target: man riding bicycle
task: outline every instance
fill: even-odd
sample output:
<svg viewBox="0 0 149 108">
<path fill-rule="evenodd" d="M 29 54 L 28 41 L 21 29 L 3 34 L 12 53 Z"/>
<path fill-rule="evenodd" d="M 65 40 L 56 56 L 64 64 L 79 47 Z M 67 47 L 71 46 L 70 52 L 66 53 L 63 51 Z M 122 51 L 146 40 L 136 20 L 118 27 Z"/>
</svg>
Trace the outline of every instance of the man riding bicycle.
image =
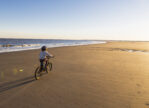
<svg viewBox="0 0 149 108">
<path fill-rule="evenodd" d="M 44 70 L 43 69 L 43 67 L 44 61 L 46 63 L 49 57 L 50 58 L 55 57 L 47 51 L 47 47 L 46 46 L 42 46 L 41 49 L 40 56 L 39 56 L 41 68 L 40 71 Z"/>
</svg>

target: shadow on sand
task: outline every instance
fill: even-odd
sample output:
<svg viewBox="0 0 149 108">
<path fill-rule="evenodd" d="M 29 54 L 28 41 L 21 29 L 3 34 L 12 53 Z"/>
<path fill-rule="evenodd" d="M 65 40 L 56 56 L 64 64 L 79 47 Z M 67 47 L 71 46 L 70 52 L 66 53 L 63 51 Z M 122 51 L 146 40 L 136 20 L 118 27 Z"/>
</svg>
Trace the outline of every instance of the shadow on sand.
<svg viewBox="0 0 149 108">
<path fill-rule="evenodd" d="M 21 79 L 9 82 L 4 83 L 0 85 L 0 93 L 3 92 L 7 91 L 8 90 L 22 86 L 30 83 L 34 81 L 35 81 L 35 80 L 34 76 L 29 76 L 31 77 L 28 77 Z"/>
</svg>

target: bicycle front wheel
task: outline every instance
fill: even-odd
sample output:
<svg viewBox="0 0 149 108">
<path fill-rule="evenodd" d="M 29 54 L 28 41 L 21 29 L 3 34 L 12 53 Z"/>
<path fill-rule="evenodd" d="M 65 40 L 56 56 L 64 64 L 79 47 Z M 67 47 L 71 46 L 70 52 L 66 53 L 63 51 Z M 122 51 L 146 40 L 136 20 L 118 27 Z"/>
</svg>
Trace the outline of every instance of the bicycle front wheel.
<svg viewBox="0 0 149 108">
<path fill-rule="evenodd" d="M 46 71 L 47 73 L 51 71 L 52 71 L 52 63 L 48 63 L 48 65 L 46 67 Z"/>
<path fill-rule="evenodd" d="M 40 79 L 41 74 L 40 70 L 40 66 L 36 68 L 35 73 L 35 79 L 38 80 Z"/>
</svg>

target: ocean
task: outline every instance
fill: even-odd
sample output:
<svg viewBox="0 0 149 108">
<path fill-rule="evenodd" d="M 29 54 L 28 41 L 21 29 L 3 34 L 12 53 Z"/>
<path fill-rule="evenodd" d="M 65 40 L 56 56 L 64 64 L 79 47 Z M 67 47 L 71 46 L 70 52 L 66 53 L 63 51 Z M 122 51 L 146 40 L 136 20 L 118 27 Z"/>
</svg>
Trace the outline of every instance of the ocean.
<svg viewBox="0 0 149 108">
<path fill-rule="evenodd" d="M 45 45 L 49 48 L 57 47 L 72 46 L 82 45 L 97 44 L 101 44 L 106 43 L 106 41 L 92 40 L 68 40 L 52 39 L 9 39 L 1 38 L 0 41 L 0 53 L 9 52 L 18 51 L 27 50 L 36 49 L 40 49 L 41 47 L 41 46 Z"/>
</svg>

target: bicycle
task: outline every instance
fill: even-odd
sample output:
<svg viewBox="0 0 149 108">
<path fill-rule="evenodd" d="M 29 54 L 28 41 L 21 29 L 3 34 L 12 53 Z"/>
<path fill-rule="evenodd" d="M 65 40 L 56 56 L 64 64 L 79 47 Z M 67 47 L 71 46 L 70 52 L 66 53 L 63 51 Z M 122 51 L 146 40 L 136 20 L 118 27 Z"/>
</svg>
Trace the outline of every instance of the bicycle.
<svg viewBox="0 0 149 108">
<path fill-rule="evenodd" d="M 35 73 L 35 78 L 36 80 L 40 79 L 40 78 L 42 75 L 43 70 L 44 72 L 49 73 L 51 70 L 52 72 L 52 62 L 49 62 L 49 58 L 50 60 L 49 56 L 46 61 L 43 62 L 43 67 L 39 66 L 36 68 Z"/>
</svg>

